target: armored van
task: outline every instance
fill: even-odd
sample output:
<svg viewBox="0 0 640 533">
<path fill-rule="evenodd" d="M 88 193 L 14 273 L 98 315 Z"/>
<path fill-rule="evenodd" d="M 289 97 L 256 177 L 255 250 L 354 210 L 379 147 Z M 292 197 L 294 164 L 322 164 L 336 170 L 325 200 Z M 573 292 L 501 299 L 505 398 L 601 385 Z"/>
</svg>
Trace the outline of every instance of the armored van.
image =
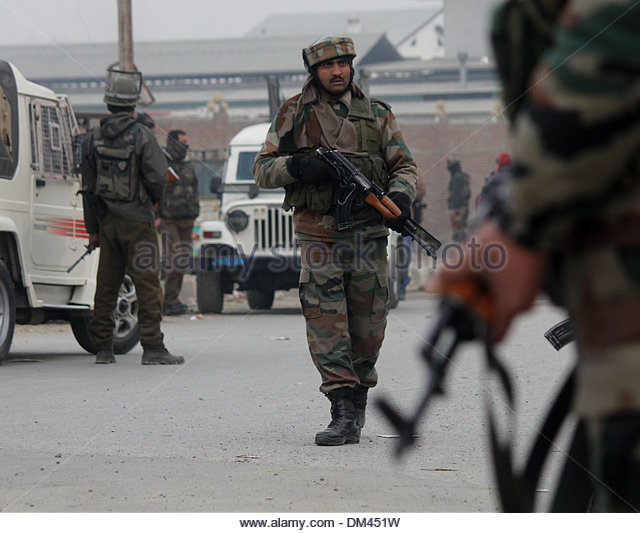
<svg viewBox="0 0 640 533">
<path fill-rule="evenodd" d="M 68 270 L 84 254 L 88 241 L 83 219 L 82 199 L 79 193 L 81 183 L 79 158 L 81 137 L 74 113 L 67 97 L 58 95 L 46 88 L 26 80 L 16 67 L 5 61 L 0 61 L 0 360 L 6 357 L 10 349 L 16 324 L 38 324 L 53 319 L 69 321 L 74 335 L 82 347 L 95 354 L 95 348 L 89 333 L 89 321 L 92 311 L 99 251 L 95 251 Z M 129 279 L 125 279 L 115 312 L 116 326 L 114 349 L 115 353 L 127 353 L 139 340 L 136 291 Z"/>
</svg>

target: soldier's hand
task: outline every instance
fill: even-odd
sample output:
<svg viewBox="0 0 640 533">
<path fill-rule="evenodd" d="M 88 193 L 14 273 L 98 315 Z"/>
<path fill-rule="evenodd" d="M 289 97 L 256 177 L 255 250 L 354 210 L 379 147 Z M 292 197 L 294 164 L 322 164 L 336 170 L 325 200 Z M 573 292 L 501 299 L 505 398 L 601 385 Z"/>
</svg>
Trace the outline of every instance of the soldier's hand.
<svg viewBox="0 0 640 533">
<path fill-rule="evenodd" d="M 488 221 L 478 228 L 467 245 L 462 248 L 462 261 L 451 267 L 446 267 L 446 261 L 439 269 L 435 277 L 430 280 L 427 286 L 429 291 L 447 294 L 447 288 L 458 283 L 477 280 L 487 288 L 492 309 L 490 321 L 488 325 L 491 337 L 496 342 L 502 340 L 507 332 L 512 321 L 519 313 L 531 307 L 543 283 L 549 260 L 547 253 L 523 247 L 503 232 L 495 222 Z"/>
<path fill-rule="evenodd" d="M 312 154 L 296 153 L 288 159 L 286 164 L 289 172 L 293 177 L 307 184 L 319 184 L 328 181 L 336 181 L 340 178 L 333 167 L 327 163 L 321 160 Z"/>
<path fill-rule="evenodd" d="M 99 247 L 100 246 L 99 239 L 99 235 L 97 234 L 90 234 L 89 237 L 89 246 L 91 250 L 95 250 L 94 249 Z"/>
<path fill-rule="evenodd" d="M 403 226 L 405 221 L 410 218 L 411 200 L 408 195 L 401 192 L 392 192 L 388 194 L 388 198 L 393 201 L 396 206 L 402 211 L 402 214 L 394 218 L 385 218 L 384 222 L 387 227 L 399 233 L 403 236 L 408 236 L 409 234 L 407 230 Z"/>
</svg>

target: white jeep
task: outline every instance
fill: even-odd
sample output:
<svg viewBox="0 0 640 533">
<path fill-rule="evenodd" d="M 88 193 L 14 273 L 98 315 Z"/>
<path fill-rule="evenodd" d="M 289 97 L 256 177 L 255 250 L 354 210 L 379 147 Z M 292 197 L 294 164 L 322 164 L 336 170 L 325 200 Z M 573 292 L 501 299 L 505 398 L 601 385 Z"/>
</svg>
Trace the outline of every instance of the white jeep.
<svg viewBox="0 0 640 533">
<path fill-rule="evenodd" d="M 270 123 L 260 123 L 243 129 L 230 140 L 220 192 L 221 197 L 220 220 L 201 221 L 199 237 L 200 249 L 196 256 L 196 275 L 198 307 L 202 313 L 222 313 L 225 294 L 232 293 L 234 288 L 246 291 L 248 303 L 251 309 L 270 309 L 273 303 L 275 290 L 285 290 L 297 287 L 299 283 L 300 259 L 294 234 L 292 213 L 284 211 L 281 207 L 285 195 L 282 188 L 271 190 L 259 189 L 255 183 L 251 170 L 253 162 L 265 139 Z M 390 260 L 390 296 L 393 307 L 397 306 L 399 299 L 398 295 L 405 270 L 394 268 L 395 260 Z M 389 257 L 394 258 L 402 236 L 392 233 L 388 244 Z"/>
<path fill-rule="evenodd" d="M 69 271 L 70 267 L 83 255 L 88 241 L 83 219 L 82 199 L 80 195 L 79 152 L 81 138 L 75 116 L 67 97 L 58 95 L 46 88 L 28 81 L 14 66 L 5 61 L 0 61 L 0 361 L 8 355 L 16 324 L 37 324 L 53 319 L 69 321 L 77 341 L 87 351 L 95 354 L 95 347 L 89 333 L 89 322 L 93 306 L 98 258 L 98 251 L 91 253 Z M 139 340 L 136 293 L 131 280 L 127 278 L 121 288 L 115 313 L 116 323 L 114 349 L 115 353 L 127 353 Z"/>
</svg>

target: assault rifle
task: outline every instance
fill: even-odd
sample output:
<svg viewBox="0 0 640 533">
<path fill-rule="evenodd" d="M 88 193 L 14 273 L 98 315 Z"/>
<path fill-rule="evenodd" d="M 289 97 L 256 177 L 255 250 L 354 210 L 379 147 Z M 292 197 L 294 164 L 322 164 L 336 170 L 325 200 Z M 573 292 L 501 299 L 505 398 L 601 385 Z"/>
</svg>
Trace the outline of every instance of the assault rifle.
<svg viewBox="0 0 640 533">
<path fill-rule="evenodd" d="M 69 273 L 86 257 L 92 253 L 93 249 L 93 247 L 92 249 L 88 243 L 85 247 L 86 251 L 68 268 L 66 272 Z"/>
<path fill-rule="evenodd" d="M 340 183 L 340 194 L 336 216 L 339 231 L 351 228 L 350 210 L 356 191 L 365 197 L 366 203 L 372 206 L 386 218 L 394 218 L 399 216 L 403 213 L 398 207 L 385 193 L 378 185 L 372 182 L 361 172 L 338 150 L 330 150 L 320 147 L 316 151 L 317 156 L 337 171 Z M 407 218 L 403 224 L 403 228 L 408 234 L 413 239 L 425 250 L 427 254 L 435 259 L 437 258 L 436 251 L 441 246 L 441 242 L 411 218 Z"/>
</svg>

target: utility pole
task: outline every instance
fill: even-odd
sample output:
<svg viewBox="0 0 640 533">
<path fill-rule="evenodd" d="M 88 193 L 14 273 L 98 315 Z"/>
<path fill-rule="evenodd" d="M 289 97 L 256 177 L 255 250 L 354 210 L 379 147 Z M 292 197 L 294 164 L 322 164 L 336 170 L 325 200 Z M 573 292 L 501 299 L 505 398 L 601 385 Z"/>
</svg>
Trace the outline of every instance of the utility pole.
<svg viewBox="0 0 640 533">
<path fill-rule="evenodd" d="M 118 66 L 120 70 L 131 72 L 137 70 L 133 58 L 133 41 L 131 0 L 118 0 L 118 45 L 119 57 Z M 148 106 L 156 101 L 143 79 L 141 92 L 139 101 L 139 105 L 144 106 Z"/>
<path fill-rule="evenodd" d="M 135 70 L 133 59 L 132 19 L 131 16 L 131 0 L 118 0 L 118 7 L 119 63 L 119 69 L 126 71 L 131 71 Z"/>
</svg>

